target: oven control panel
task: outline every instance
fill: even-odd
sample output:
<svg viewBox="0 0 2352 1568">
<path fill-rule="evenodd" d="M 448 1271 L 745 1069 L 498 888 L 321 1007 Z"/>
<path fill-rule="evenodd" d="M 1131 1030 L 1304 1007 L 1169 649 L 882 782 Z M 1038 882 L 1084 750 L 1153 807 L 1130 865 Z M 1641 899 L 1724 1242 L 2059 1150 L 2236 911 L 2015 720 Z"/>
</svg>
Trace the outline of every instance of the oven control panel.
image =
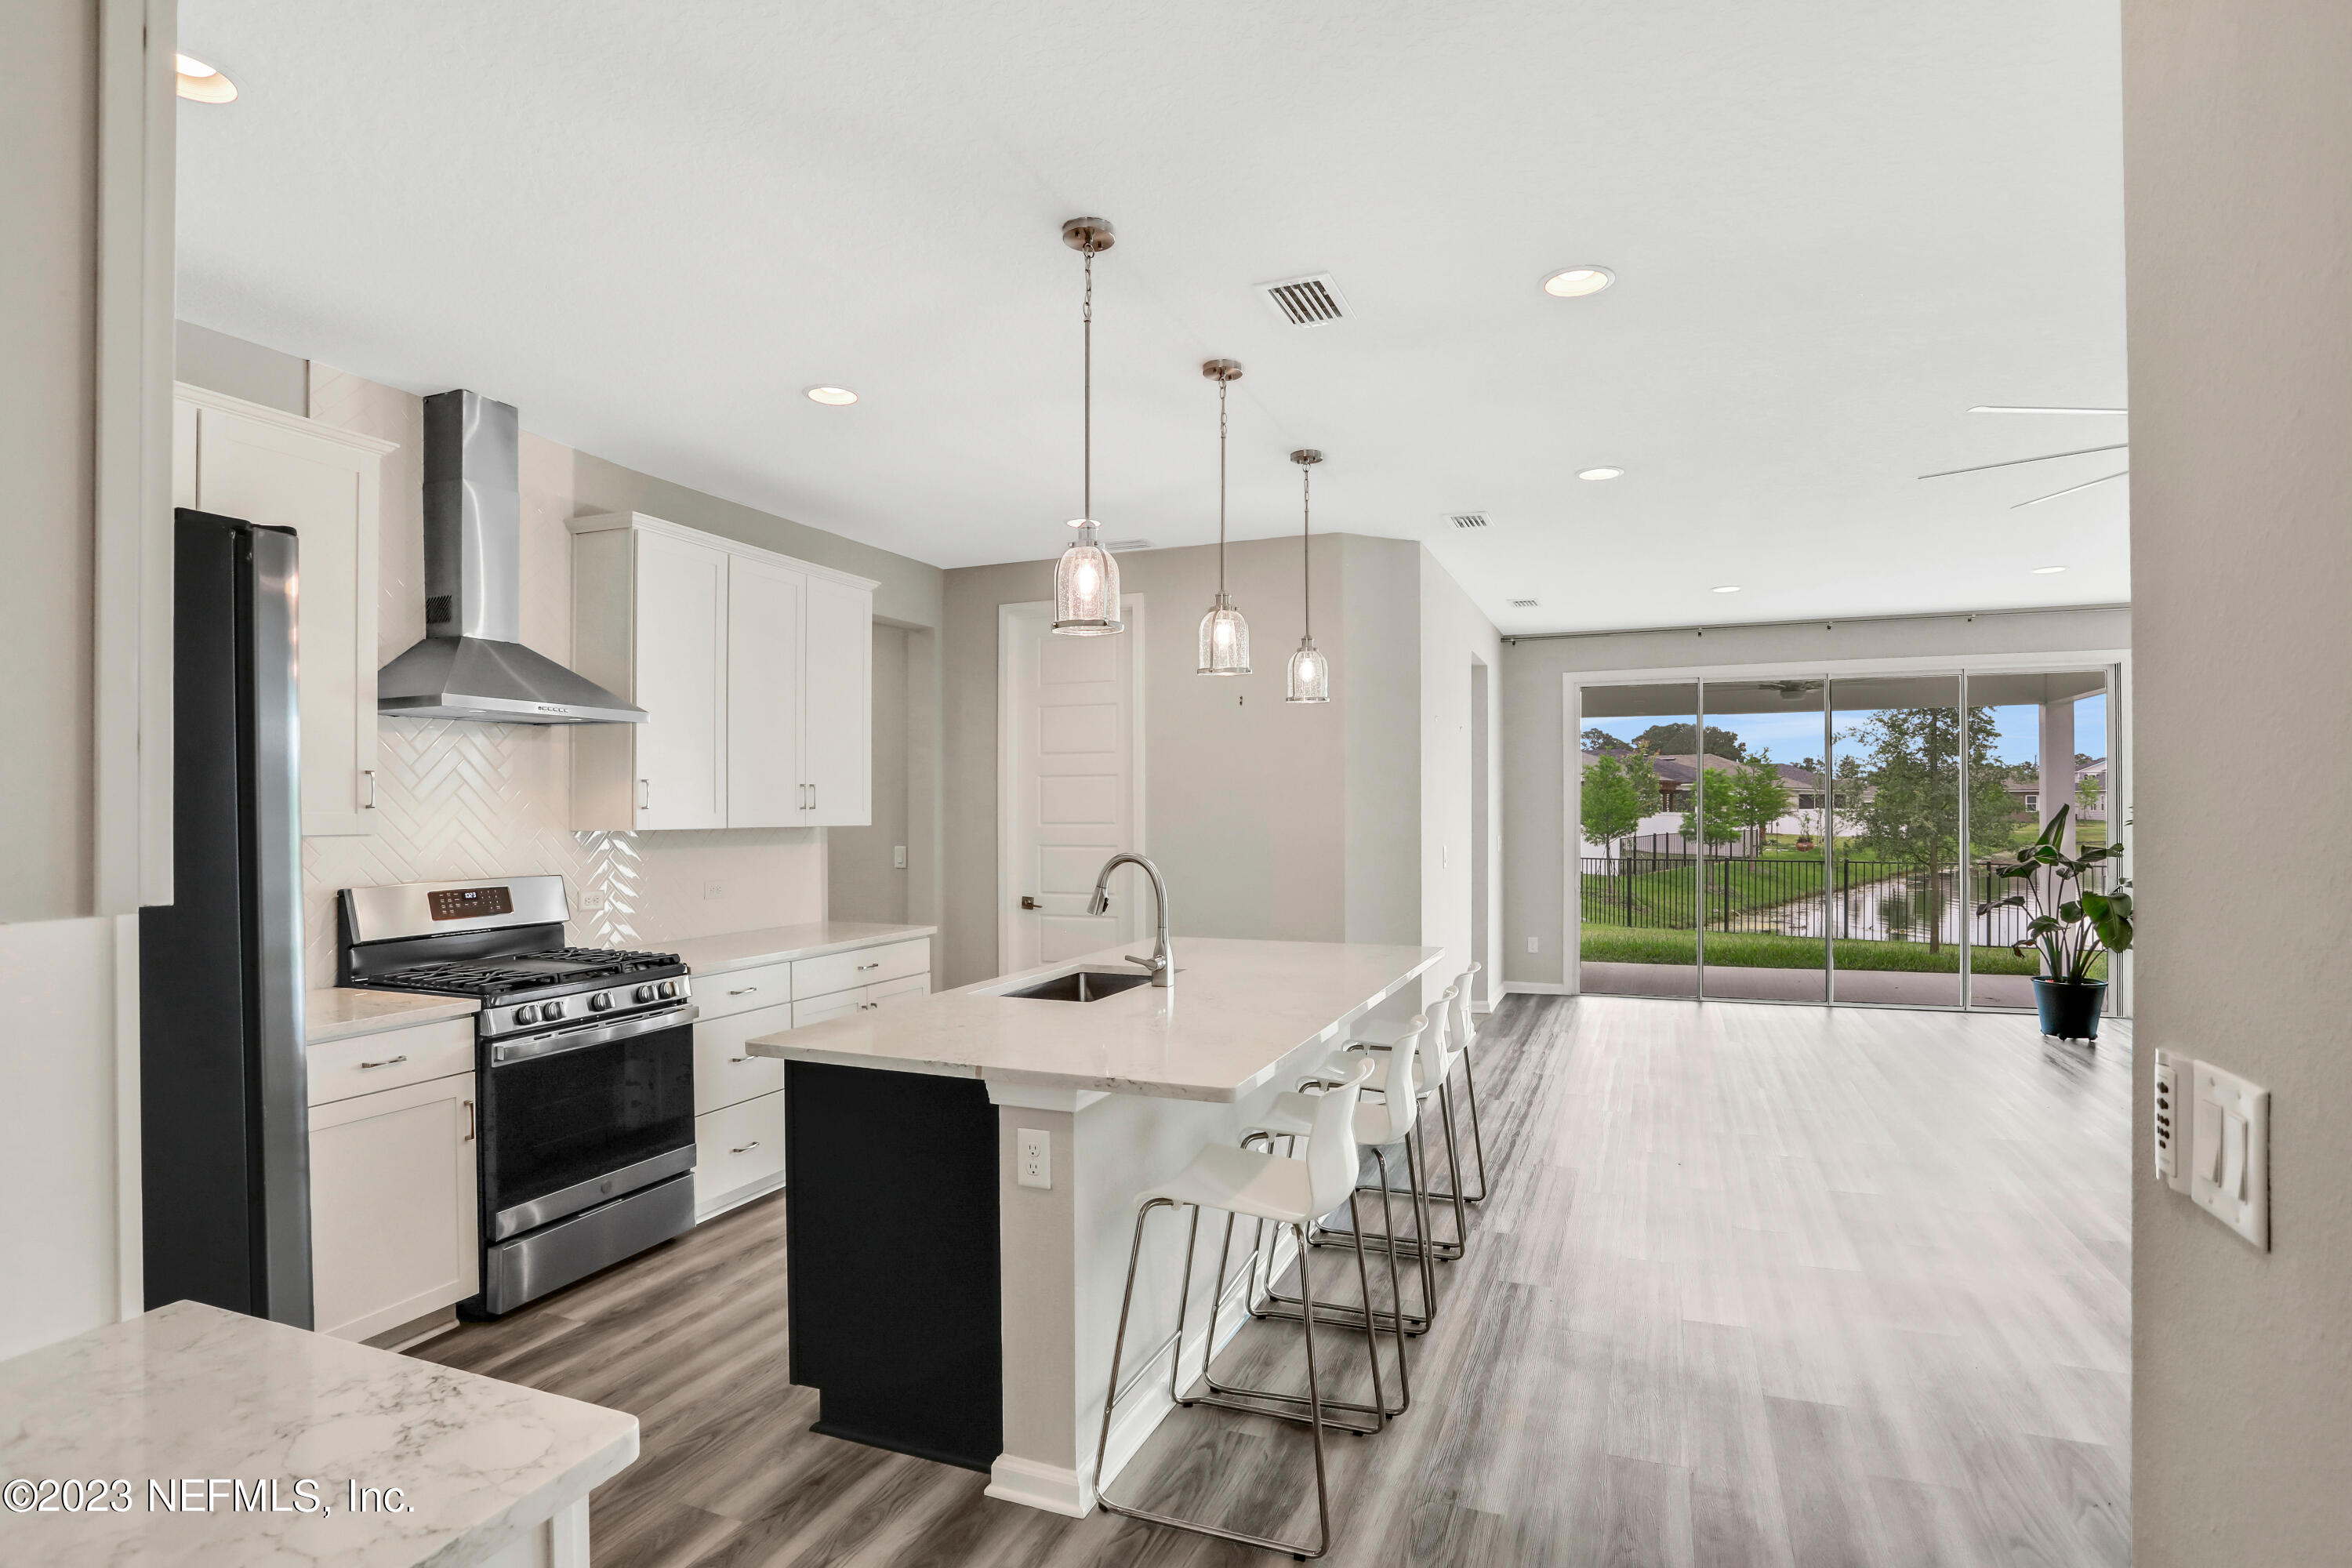
<svg viewBox="0 0 2352 1568">
<path fill-rule="evenodd" d="M 484 1009 L 481 1034 L 497 1037 L 562 1027 L 601 1016 L 617 1016 L 675 1005 L 691 997 L 690 977 L 682 975 L 657 980 L 620 983 L 609 987 L 557 997 Z"/>
</svg>

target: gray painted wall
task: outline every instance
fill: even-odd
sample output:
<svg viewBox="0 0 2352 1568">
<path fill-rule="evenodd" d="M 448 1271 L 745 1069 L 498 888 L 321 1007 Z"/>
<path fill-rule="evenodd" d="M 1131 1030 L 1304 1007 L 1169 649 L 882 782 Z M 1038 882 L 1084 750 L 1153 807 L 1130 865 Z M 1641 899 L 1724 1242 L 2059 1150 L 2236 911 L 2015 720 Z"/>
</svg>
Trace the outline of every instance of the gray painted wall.
<svg viewBox="0 0 2352 1568">
<path fill-rule="evenodd" d="M 2351 1116 L 2352 844 L 2352 729 L 2344 713 L 2352 642 L 2352 8 L 2336 0 L 2128 0 L 2124 8 L 2124 96 L 2139 763 L 2137 879 L 2142 910 L 2134 1221 L 2134 1561 L 2143 1568 L 2344 1562 L 2352 1530 L 2352 1215 L 2342 1130 Z M 2272 1251 L 2261 1254 L 2151 1176 L 2147 1094 L 2154 1047 L 2210 1058 L 2270 1088 Z M 2246 816 L 2246 778 L 2215 761 L 2216 731 L 2264 741 L 2263 791 L 2294 803 L 2294 845 L 2276 855 L 2217 852 L 2217 834 Z"/>
<path fill-rule="evenodd" d="M 830 917 L 838 920 L 904 922 L 908 920 L 908 870 L 894 868 L 894 847 L 908 846 L 909 813 L 908 659 L 911 634 L 904 628 L 877 624 L 873 629 L 872 784 L 872 821 L 869 826 L 825 829 Z"/>
<path fill-rule="evenodd" d="M 1800 673 L 1830 660 L 1932 658 L 1959 661 L 1972 655 L 2050 654 L 2055 661 L 2085 649 L 2122 649 L 2131 647 L 2133 614 L 2124 609 L 2087 609 L 1636 632 L 1507 643 L 1502 651 L 1502 699 L 1504 972 L 1507 980 L 1554 986 L 1564 983 L 1564 675 L 1573 672 L 1651 670 L 1723 665 L 1755 665 L 1760 673 Z M 1536 954 L 1525 951 L 1530 935 L 1539 942 Z"/>
<path fill-rule="evenodd" d="M 301 416 L 309 416 L 309 360 L 183 321 L 175 323 L 175 379 Z"/>
</svg>

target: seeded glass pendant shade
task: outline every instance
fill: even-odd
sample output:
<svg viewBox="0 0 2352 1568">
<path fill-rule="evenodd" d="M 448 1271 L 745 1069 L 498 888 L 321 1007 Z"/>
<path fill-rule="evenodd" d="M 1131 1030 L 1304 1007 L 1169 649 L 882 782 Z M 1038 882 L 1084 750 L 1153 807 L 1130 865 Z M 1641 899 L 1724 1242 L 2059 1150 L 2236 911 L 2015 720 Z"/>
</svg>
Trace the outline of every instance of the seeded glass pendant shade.
<svg viewBox="0 0 2352 1568">
<path fill-rule="evenodd" d="M 1056 566 L 1055 633 L 1068 636 L 1105 636 L 1123 633 L 1118 567 L 1097 539 L 1098 522 L 1091 517 L 1091 374 L 1092 262 L 1095 256 L 1111 247 L 1116 238 L 1108 221 L 1095 216 L 1071 219 L 1061 229 L 1065 243 L 1084 255 L 1086 282 L 1082 314 L 1084 344 L 1083 515 L 1069 521 L 1079 536 L 1064 550 Z"/>
<path fill-rule="evenodd" d="M 1225 587 L 1226 398 L 1228 386 L 1242 376 L 1243 367 L 1236 361 L 1219 359 L 1203 363 L 1202 374 L 1219 384 L 1219 589 L 1213 605 L 1200 622 L 1198 674 L 1207 676 L 1238 676 L 1251 673 L 1248 626 L 1244 618 L 1234 605 Z"/>
<path fill-rule="evenodd" d="M 1289 659 L 1286 679 L 1286 703 L 1320 703 L 1330 701 L 1328 660 L 1316 647 L 1311 637 L 1311 597 L 1308 579 L 1312 565 L 1307 544 L 1310 512 L 1311 467 L 1323 459 L 1319 450 L 1301 449 L 1291 453 L 1291 459 L 1302 468 L 1302 613 L 1305 631 L 1300 644 Z"/>
</svg>

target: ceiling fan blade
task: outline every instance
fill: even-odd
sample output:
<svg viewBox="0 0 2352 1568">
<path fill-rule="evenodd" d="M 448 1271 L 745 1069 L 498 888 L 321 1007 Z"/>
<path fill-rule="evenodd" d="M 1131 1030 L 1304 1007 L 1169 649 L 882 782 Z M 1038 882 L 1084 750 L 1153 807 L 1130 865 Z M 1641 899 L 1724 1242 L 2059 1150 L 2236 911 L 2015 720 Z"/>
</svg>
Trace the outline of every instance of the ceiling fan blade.
<svg viewBox="0 0 2352 1568">
<path fill-rule="evenodd" d="M 2127 477 L 2128 468 L 2103 477 L 2014 504 L 2010 510 L 2017 510 L 2066 495 L 2118 479 Z"/>
<path fill-rule="evenodd" d="M 2127 449 L 2129 442 L 2121 442 L 2108 445 L 2019 459 L 2014 459 L 1921 475 L 1921 479 L 1977 472 L 1990 469 L 2102 452 Z"/>
</svg>

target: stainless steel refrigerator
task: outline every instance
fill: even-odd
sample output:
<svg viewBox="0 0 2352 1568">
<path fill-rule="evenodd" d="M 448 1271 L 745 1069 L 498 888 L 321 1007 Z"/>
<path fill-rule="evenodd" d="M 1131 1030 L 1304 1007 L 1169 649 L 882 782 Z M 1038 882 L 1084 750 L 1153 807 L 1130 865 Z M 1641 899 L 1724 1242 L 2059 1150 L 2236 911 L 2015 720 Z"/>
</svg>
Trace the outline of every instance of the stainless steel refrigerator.
<svg viewBox="0 0 2352 1568">
<path fill-rule="evenodd" d="M 298 652 L 299 554 L 293 531 L 183 509 L 175 514 L 173 903 L 140 911 L 142 1116 L 145 1300 L 150 1308 L 185 1299 L 306 1328 L 312 1324 L 299 841 Z"/>
</svg>

